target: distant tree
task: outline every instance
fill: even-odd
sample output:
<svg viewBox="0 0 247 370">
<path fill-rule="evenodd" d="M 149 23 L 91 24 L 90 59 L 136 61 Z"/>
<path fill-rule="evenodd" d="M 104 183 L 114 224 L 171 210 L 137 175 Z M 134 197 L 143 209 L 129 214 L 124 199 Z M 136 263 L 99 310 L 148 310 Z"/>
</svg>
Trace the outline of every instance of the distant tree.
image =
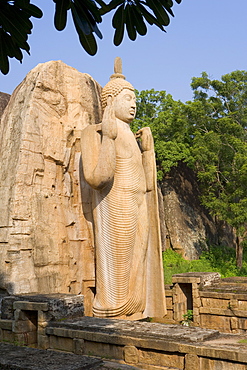
<svg viewBox="0 0 247 370">
<path fill-rule="evenodd" d="M 235 228 L 237 236 L 236 260 L 238 268 L 242 267 L 243 247 L 246 243 L 247 235 L 247 124 L 247 71 L 236 71 L 222 76 L 221 81 L 210 80 L 207 74 L 203 73 L 201 77 L 192 79 L 192 87 L 194 91 L 194 103 L 188 103 L 187 111 L 190 123 L 194 129 L 193 145 L 191 152 L 202 191 L 202 203 L 210 210 L 212 214 L 225 221 Z"/>
<path fill-rule="evenodd" d="M 194 101 L 185 103 L 175 101 L 163 91 L 159 92 L 152 91 L 143 91 L 137 94 L 138 110 L 136 119 L 133 124 L 133 129 L 147 125 L 151 127 L 155 141 L 155 147 L 157 159 L 157 167 L 159 179 L 180 161 L 186 162 L 196 172 L 201 190 L 201 201 L 216 218 L 225 221 L 236 230 L 237 240 L 236 256 L 237 266 L 241 268 L 242 262 L 243 247 L 247 242 L 247 110 L 247 71 L 236 71 L 229 74 L 224 75 L 221 80 L 210 80 L 205 71 L 200 77 L 192 79 L 192 87 L 194 91 Z"/>
<path fill-rule="evenodd" d="M 115 30 L 114 37 L 114 44 L 117 46 L 121 44 L 126 27 L 127 34 L 130 39 L 134 41 L 138 34 L 144 36 L 147 32 L 147 27 L 146 22 L 150 25 L 155 25 L 165 32 L 164 26 L 168 26 L 170 22 L 170 16 L 174 16 L 172 9 L 173 4 L 173 0 L 112 0 L 107 2 L 100 0 L 52 0 L 55 4 L 55 11 L 54 24 L 56 29 L 60 31 L 66 27 L 67 19 L 67 14 L 71 11 L 74 24 L 81 44 L 88 54 L 95 55 L 97 51 L 97 44 L 94 35 L 95 33 L 100 39 L 103 37 L 97 25 L 103 21 L 101 17 L 115 9 L 112 20 L 112 25 Z M 33 25 L 30 19 L 32 17 L 42 18 L 42 11 L 36 6 L 30 3 L 30 0 L 0 0 L 0 69 L 3 74 L 7 74 L 9 70 L 9 58 L 13 57 L 21 62 L 23 58 L 22 49 L 29 53 L 30 47 L 27 42 L 28 36 L 31 32 Z M 174 0 L 179 4 L 183 0 Z"/>
</svg>

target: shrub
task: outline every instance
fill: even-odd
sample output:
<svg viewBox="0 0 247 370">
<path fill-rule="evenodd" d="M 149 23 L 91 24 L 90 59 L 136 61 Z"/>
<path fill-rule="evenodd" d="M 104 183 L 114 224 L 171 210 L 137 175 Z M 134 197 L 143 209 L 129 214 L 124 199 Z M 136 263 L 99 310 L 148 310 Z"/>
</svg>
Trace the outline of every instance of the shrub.
<svg viewBox="0 0 247 370">
<path fill-rule="evenodd" d="M 180 273 L 193 272 L 219 272 L 222 278 L 233 276 L 247 276 L 247 259 L 244 252 L 243 267 L 240 269 L 236 267 L 235 249 L 223 246 L 211 246 L 208 251 L 203 252 L 199 259 L 190 261 L 186 260 L 180 255 L 171 249 L 167 249 L 163 254 L 163 260 L 165 279 L 165 284 L 171 284 L 172 280 L 172 275 Z"/>
</svg>

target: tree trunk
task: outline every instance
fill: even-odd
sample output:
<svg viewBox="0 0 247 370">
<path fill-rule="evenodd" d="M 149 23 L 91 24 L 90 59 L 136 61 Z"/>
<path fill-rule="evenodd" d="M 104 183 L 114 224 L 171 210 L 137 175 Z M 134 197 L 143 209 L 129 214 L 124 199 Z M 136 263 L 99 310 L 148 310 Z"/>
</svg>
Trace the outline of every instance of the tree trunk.
<svg viewBox="0 0 247 370">
<path fill-rule="evenodd" d="M 241 237 L 237 236 L 236 241 L 236 264 L 239 269 L 243 268 L 242 267 L 243 257 L 243 245 L 242 241 L 243 241 Z"/>
</svg>

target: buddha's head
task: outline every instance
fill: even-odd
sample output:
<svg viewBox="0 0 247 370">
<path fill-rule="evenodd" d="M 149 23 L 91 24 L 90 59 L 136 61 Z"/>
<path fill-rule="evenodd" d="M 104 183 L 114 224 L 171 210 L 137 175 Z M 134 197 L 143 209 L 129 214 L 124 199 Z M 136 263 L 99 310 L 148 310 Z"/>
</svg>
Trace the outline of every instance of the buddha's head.
<svg viewBox="0 0 247 370">
<path fill-rule="evenodd" d="M 136 108 L 136 99 L 134 91 L 134 87 L 127 81 L 125 79 L 121 72 L 122 72 L 121 59 L 116 57 L 114 68 L 114 73 L 111 77 L 110 81 L 105 85 L 102 91 L 102 99 L 101 97 L 102 105 L 102 109 L 104 110 L 108 103 L 110 98 L 114 111 L 116 117 L 122 121 L 129 123 L 135 118 Z"/>
</svg>

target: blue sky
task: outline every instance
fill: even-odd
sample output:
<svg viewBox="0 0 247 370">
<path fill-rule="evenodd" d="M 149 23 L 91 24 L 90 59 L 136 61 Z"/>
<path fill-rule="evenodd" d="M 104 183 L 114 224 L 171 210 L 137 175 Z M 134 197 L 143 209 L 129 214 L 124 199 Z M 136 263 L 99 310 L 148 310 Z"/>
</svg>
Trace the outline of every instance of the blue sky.
<svg viewBox="0 0 247 370">
<path fill-rule="evenodd" d="M 0 74 L 0 91 L 10 93 L 24 78 L 27 73 L 39 63 L 54 60 L 60 60 L 82 72 L 88 73 L 102 85 L 106 84 L 113 71 L 113 63 L 116 56 L 122 57 L 123 63 L 123 72 L 128 80 L 139 90 L 151 89 L 164 90 L 171 94 L 174 99 L 185 101 L 192 99 L 193 94 L 190 87 L 191 77 L 200 75 L 202 71 L 206 71 L 211 78 L 218 79 L 223 75 L 238 69 L 247 71 L 247 24 L 246 20 L 247 8 L 247 0 L 183 0 L 180 5 L 174 4 L 175 17 L 166 29 L 167 33 L 161 32 L 156 26 L 149 27 L 147 35 L 143 37 L 139 36 L 135 42 L 130 41 L 125 35 L 124 41 L 119 47 L 115 47 L 112 41 L 114 32 L 111 26 L 111 16 L 106 18 L 100 27 L 104 36 L 103 40 L 98 40 L 99 50 L 95 57 L 90 56 L 81 48 L 71 20 L 65 30 L 61 32 L 55 30 L 53 25 L 54 5 L 53 0 L 32 0 L 31 2 L 37 5 L 43 10 L 44 16 L 39 21 L 33 18 L 34 28 L 29 40 L 31 47 L 31 56 L 25 55 L 22 64 L 15 60 L 11 59 L 11 70 L 7 76 Z"/>
</svg>

